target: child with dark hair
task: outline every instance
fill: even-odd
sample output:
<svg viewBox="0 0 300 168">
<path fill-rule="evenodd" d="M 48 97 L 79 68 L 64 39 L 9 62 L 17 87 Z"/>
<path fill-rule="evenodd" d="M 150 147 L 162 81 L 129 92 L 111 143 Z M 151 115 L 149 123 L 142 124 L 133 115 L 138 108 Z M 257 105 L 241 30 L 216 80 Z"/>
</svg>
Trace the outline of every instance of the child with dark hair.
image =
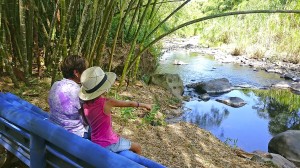
<svg viewBox="0 0 300 168">
<path fill-rule="evenodd" d="M 48 101 L 50 108 L 50 115 L 49 119 L 53 122 L 63 127 L 68 131 L 78 135 L 79 136 L 83 137 L 86 130 L 84 122 L 80 114 L 81 106 L 78 95 L 80 88 L 80 79 L 82 72 L 86 69 L 87 65 L 85 59 L 77 55 L 70 55 L 65 58 L 61 64 L 60 67 L 64 78 L 61 80 L 54 83 L 51 88 L 48 97 Z"/>
</svg>

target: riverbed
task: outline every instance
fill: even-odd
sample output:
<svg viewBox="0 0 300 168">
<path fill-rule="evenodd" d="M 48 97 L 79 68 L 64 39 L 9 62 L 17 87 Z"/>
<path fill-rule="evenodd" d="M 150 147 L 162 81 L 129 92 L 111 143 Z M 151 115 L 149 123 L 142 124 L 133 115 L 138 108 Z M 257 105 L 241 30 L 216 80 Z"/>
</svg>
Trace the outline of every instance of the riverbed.
<svg viewBox="0 0 300 168">
<path fill-rule="evenodd" d="M 262 70 L 254 70 L 249 67 L 231 63 L 222 63 L 214 59 L 214 55 L 210 53 L 206 54 L 191 51 L 187 49 L 168 50 L 160 57 L 160 63 L 155 73 L 166 73 L 179 74 L 185 85 L 219 78 L 227 78 L 233 86 L 243 86 L 247 85 L 250 89 L 237 90 L 237 89 L 225 94 L 211 96 L 208 101 L 204 101 L 198 98 L 197 94 L 186 88 L 184 94 L 191 96 L 189 101 L 184 102 L 183 108 L 184 114 L 177 119 L 179 120 L 193 123 L 204 129 L 209 131 L 222 141 L 234 147 L 240 148 L 248 152 L 252 152 L 256 150 L 268 152 L 268 143 L 273 136 L 282 131 L 293 128 L 299 128 L 300 114 L 300 105 L 298 105 L 300 101 L 300 96 L 286 91 L 281 92 L 275 91 L 277 95 L 282 95 L 282 97 L 294 97 L 289 103 L 294 104 L 292 109 L 285 109 L 286 115 L 273 116 L 274 113 L 281 113 L 282 108 L 274 106 L 274 102 L 278 105 L 284 105 L 281 100 L 268 101 L 277 98 L 269 96 L 274 93 L 262 90 L 283 80 L 278 74 L 266 72 Z M 218 102 L 215 100 L 221 97 L 241 97 L 247 104 L 239 108 L 234 108 Z M 180 60 L 183 65 L 173 65 Z"/>
</svg>

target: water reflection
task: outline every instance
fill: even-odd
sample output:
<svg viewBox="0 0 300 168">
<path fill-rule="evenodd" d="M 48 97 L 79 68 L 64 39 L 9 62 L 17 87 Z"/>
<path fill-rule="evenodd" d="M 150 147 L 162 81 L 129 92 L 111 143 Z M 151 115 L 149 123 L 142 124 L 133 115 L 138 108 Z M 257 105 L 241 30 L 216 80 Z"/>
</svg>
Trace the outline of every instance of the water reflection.
<svg viewBox="0 0 300 168">
<path fill-rule="evenodd" d="M 212 97 L 208 102 L 194 100 L 185 103 L 185 107 L 186 111 L 183 115 L 181 119 L 187 122 L 190 122 L 198 125 L 198 126 L 211 132 L 222 141 L 226 141 L 229 139 L 236 140 L 237 146 L 249 152 L 257 150 L 267 151 L 267 146 L 270 139 L 275 135 L 289 129 L 299 129 L 300 113 L 300 96 L 287 91 L 265 90 L 242 90 L 244 91 L 235 90 L 217 97 L 240 97 L 248 103 L 244 106 L 239 108 L 234 108 L 215 101 L 216 97 Z"/>
<path fill-rule="evenodd" d="M 268 91 L 255 91 L 257 95 L 259 95 L 261 100 L 265 105 L 261 108 L 257 110 L 261 111 L 266 112 L 268 113 L 270 122 L 269 123 L 269 131 L 273 134 L 271 135 L 275 135 L 284 131 L 293 129 L 300 130 L 300 109 L 299 111 L 300 105 L 300 96 L 292 93 L 290 91 L 284 90 L 270 90 Z"/>
<path fill-rule="evenodd" d="M 220 126 L 222 121 L 229 115 L 229 111 L 226 108 L 222 109 L 222 111 L 218 108 L 217 108 L 212 105 L 209 113 L 205 112 L 203 108 L 199 106 L 195 105 L 193 110 L 192 108 L 191 111 L 192 112 L 186 112 L 185 115 L 183 115 L 182 119 L 188 122 L 197 124 L 199 126 L 202 128 L 209 128 L 216 127 Z"/>
</svg>

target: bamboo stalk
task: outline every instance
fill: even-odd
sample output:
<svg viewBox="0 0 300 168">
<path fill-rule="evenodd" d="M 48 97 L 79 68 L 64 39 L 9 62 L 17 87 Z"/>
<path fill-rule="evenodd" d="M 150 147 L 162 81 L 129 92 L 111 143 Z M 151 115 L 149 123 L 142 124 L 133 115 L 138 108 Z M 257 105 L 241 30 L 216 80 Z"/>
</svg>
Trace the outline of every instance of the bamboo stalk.
<svg viewBox="0 0 300 168">
<path fill-rule="evenodd" d="M 164 19 L 147 35 L 146 39 L 149 39 L 152 34 L 157 31 L 158 28 L 170 18 L 183 7 L 192 0 L 188 0 L 186 1 L 178 7 L 172 12 Z"/>
<path fill-rule="evenodd" d="M 1 30 L 2 17 L 2 11 L 4 0 L 0 0 L 0 28 Z"/>
<path fill-rule="evenodd" d="M 78 54 L 79 50 L 79 46 L 80 40 L 82 36 L 83 30 L 83 28 L 87 21 L 88 15 L 88 11 L 90 8 L 91 2 L 90 4 L 88 0 L 86 0 L 86 2 L 83 10 L 81 19 L 80 23 L 78 27 L 76 38 L 73 44 L 72 43 L 71 53 L 74 54 Z"/>
<path fill-rule="evenodd" d="M 54 33 L 56 29 L 57 20 L 58 20 L 57 16 L 59 11 L 59 5 L 60 1 L 57 1 L 55 7 L 50 25 L 50 27 L 47 40 L 45 50 L 45 65 L 47 68 L 48 69 L 52 69 L 49 67 L 53 64 L 51 64 L 52 60 L 51 62 L 51 56 L 53 53 L 52 51 L 50 54 L 51 46 L 51 41 L 53 37 Z M 45 30 L 45 28 L 43 27 L 44 32 Z M 42 22 L 40 23 L 43 25 Z"/>
<path fill-rule="evenodd" d="M 17 10 L 18 6 L 18 1 L 14 1 L 6 0 L 6 2 L 4 2 L 5 8 L 4 6 L 5 12 L 3 12 L 4 17 L 7 23 L 6 23 L 8 30 L 6 30 L 9 34 L 10 39 L 13 50 L 11 50 L 12 52 L 12 58 L 14 63 L 15 63 L 19 62 L 22 66 L 23 62 L 23 60 L 21 54 L 20 46 L 18 42 L 17 37 L 19 34 L 19 26 L 16 25 L 16 18 L 20 16 L 16 15 L 18 13 Z"/>
<path fill-rule="evenodd" d="M 114 39 L 112 47 L 112 49 L 109 61 L 108 71 L 111 71 L 111 68 L 114 54 L 116 46 L 117 41 L 119 34 L 121 26 L 123 20 L 122 16 L 123 18 L 123 10 L 125 6 L 125 3 L 122 3 L 122 1 L 120 1 L 120 18 L 117 29 Z"/>
<path fill-rule="evenodd" d="M 151 12 L 148 20 L 147 21 L 147 27 L 151 28 L 152 27 L 152 23 L 155 23 L 153 22 L 154 12 L 156 8 L 157 2 L 157 0 L 154 0 L 154 2 L 152 6 Z M 139 54 L 136 62 L 135 69 L 134 68 L 132 79 L 133 77 L 133 81 L 134 83 L 137 78 L 137 74 L 139 69 L 140 60 L 141 58 L 141 54 Z M 144 42 L 146 38 L 146 36 L 148 29 L 145 29 L 144 32 L 144 34 L 142 39 L 140 43 L 140 50 L 141 50 L 144 44 Z"/>
<path fill-rule="evenodd" d="M 104 9 L 105 9 L 103 3 L 99 3 L 103 1 L 99 1 L 98 0 L 99 4 L 94 4 L 94 8 L 93 11 L 94 15 L 93 22 L 94 26 L 93 24 L 94 31 L 93 32 L 92 39 L 90 39 L 90 51 L 87 57 L 89 65 L 93 65 L 93 61 L 94 55 L 99 44 L 101 38 L 104 25 L 105 15 L 104 17 L 102 11 L 103 13 Z M 91 44 L 93 40 L 94 42 L 95 43 Z M 98 20 L 101 19 L 103 20 Z M 103 6 L 100 6 L 101 5 Z M 96 24 L 97 23 L 99 24 Z M 94 37 L 96 38 L 93 38 Z"/>
<path fill-rule="evenodd" d="M 130 9 L 131 9 L 137 1 L 138 0 L 131 0 L 127 8 L 127 9 L 126 11 L 125 9 L 125 14 L 123 18 L 122 17 L 122 22 L 120 26 L 121 33 L 119 33 L 119 36 L 121 37 L 117 37 L 121 40 L 121 45 L 123 46 L 124 31 L 123 30 L 125 23 L 126 20 L 130 13 L 130 10 L 127 10 Z"/>
<path fill-rule="evenodd" d="M 12 80 L 13 83 L 16 88 L 19 88 L 18 82 L 16 77 L 14 73 L 13 74 L 12 64 L 9 60 L 8 52 L 11 52 L 10 46 L 12 46 L 11 41 L 9 29 L 7 23 L 7 19 L 6 22 L 2 23 L 4 24 L 3 29 L 5 29 L 5 31 L 3 31 L 2 37 L 0 45 L 0 51 L 1 55 L 3 58 L 3 63 L 5 64 L 4 68 L 5 66 L 6 71 L 9 75 Z M 6 20 L 5 14 L 4 17 Z M 11 45 L 8 46 L 8 44 L 9 44 Z"/>
<path fill-rule="evenodd" d="M 135 50 L 138 34 L 140 33 L 141 28 L 143 25 L 144 20 L 146 16 L 146 14 L 150 6 L 151 2 L 151 0 L 148 0 L 147 6 L 146 7 L 143 12 L 143 13 L 139 22 L 138 28 L 135 33 L 133 42 L 132 42 L 130 50 L 125 62 L 124 68 L 122 74 L 119 87 L 118 90 L 121 87 L 123 82 L 124 82 L 126 75 L 128 71 L 128 68 L 131 58 L 132 55 L 134 50 Z"/>
<path fill-rule="evenodd" d="M 75 7 L 78 2 L 77 0 L 71 0 L 69 4 L 67 11 L 66 9 L 66 5 L 64 0 L 61 0 L 61 10 L 63 15 L 61 18 L 61 35 L 59 41 L 60 46 L 55 49 L 54 54 L 54 63 L 52 72 L 51 85 L 54 83 L 56 79 L 57 69 L 59 62 L 60 58 L 63 58 L 67 56 L 67 48 L 66 44 L 67 38 L 66 40 L 67 29 L 69 26 L 71 18 L 72 15 Z"/>
<path fill-rule="evenodd" d="M 112 0 L 110 1 L 106 1 L 106 6 L 102 11 L 104 12 L 103 19 L 100 26 L 100 31 L 98 31 L 98 34 L 95 42 L 89 55 L 89 60 L 90 65 L 91 65 L 95 64 L 93 62 L 94 55 L 98 49 L 99 52 L 102 52 L 103 44 L 105 44 L 105 43 L 107 37 L 108 31 L 106 28 L 110 27 L 112 16 L 112 15 L 111 11 L 115 2 L 116 1 Z M 98 60 L 97 64 L 98 63 L 99 65 L 100 60 L 99 60 L 101 53 L 98 53 L 96 56 L 96 60 Z"/>
<path fill-rule="evenodd" d="M 137 16 L 137 12 L 138 12 L 140 8 L 138 7 L 135 9 L 135 11 L 133 17 L 131 20 L 131 22 L 126 35 L 126 37 L 125 35 L 126 39 L 128 39 L 132 28 L 135 21 L 135 19 Z M 143 5 L 142 4 L 142 0 L 139 0 L 138 4 L 136 5 L 139 6 Z"/>
<path fill-rule="evenodd" d="M 13 74 L 12 64 L 10 63 L 9 62 L 7 58 L 8 58 L 7 53 L 2 51 L 1 50 L 2 55 L 6 57 L 5 59 L 4 57 L 4 62 L 6 70 L 8 73 L 13 83 L 15 88 L 19 88 L 19 84 L 17 83 L 19 83 L 14 73 Z"/>
<path fill-rule="evenodd" d="M 113 14 L 116 1 L 114 0 L 113 0 L 108 8 L 108 12 L 107 10 L 108 15 L 107 19 L 104 25 L 105 25 L 101 39 L 99 47 L 98 54 L 96 55 L 97 65 L 100 65 L 101 66 L 102 61 L 103 57 L 103 53 L 105 48 L 105 46 L 109 32 L 112 22 Z"/>
<path fill-rule="evenodd" d="M 86 49 L 85 56 L 88 61 L 89 59 L 90 60 L 92 44 L 92 41 L 94 41 L 96 37 L 97 32 L 96 31 L 96 25 L 100 24 L 100 22 L 97 22 L 99 24 L 96 24 L 97 15 L 97 11 L 99 2 L 99 0 L 94 0 L 92 5 L 92 9 L 91 9 L 89 14 L 91 18 L 90 20 L 91 20 L 88 27 L 88 31 L 86 35 L 85 34 L 86 40 Z M 83 48 L 80 49 L 83 50 Z M 91 63 L 89 61 L 87 62 Z"/>
<path fill-rule="evenodd" d="M 24 0 L 19 0 L 19 11 L 20 29 L 20 36 L 21 52 L 23 63 L 22 65 L 24 73 L 25 79 L 25 83 L 28 87 L 29 83 L 29 66 L 27 48 L 27 41 L 26 36 L 27 38 L 26 25 L 26 14 L 25 5 L 23 1 L 26 1 Z"/>
<path fill-rule="evenodd" d="M 4 0 L 0 0 L 0 36 L 3 37 L 4 35 L 4 28 L 2 28 L 2 11 Z M 0 72 L 2 75 L 4 68 L 3 55 L 0 55 Z M 0 42 L 3 43 L 2 39 Z M 0 48 L 1 51 L 1 49 L 3 50 L 4 48 Z"/>
<path fill-rule="evenodd" d="M 26 35 L 26 39 L 27 51 L 28 69 L 29 75 L 32 75 L 32 71 L 33 57 L 33 18 L 35 9 L 34 5 L 34 1 L 33 0 L 29 0 L 27 5 L 29 9 L 31 9 L 32 10 L 27 10 L 27 14 Z"/>
</svg>

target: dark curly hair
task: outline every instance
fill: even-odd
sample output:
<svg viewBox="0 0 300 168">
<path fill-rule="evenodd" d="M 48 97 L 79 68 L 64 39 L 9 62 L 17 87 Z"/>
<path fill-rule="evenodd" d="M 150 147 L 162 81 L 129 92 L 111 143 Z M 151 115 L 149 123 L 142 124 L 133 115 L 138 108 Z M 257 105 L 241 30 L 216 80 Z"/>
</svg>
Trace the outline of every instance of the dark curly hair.
<svg viewBox="0 0 300 168">
<path fill-rule="evenodd" d="M 66 57 L 65 57 L 62 63 L 61 62 L 60 68 L 62 72 L 64 78 L 68 79 L 73 78 L 75 77 L 74 72 L 74 70 L 76 70 L 80 73 L 81 73 L 86 69 L 87 65 L 86 60 L 82 57 L 78 55 L 70 55 Z"/>
</svg>

